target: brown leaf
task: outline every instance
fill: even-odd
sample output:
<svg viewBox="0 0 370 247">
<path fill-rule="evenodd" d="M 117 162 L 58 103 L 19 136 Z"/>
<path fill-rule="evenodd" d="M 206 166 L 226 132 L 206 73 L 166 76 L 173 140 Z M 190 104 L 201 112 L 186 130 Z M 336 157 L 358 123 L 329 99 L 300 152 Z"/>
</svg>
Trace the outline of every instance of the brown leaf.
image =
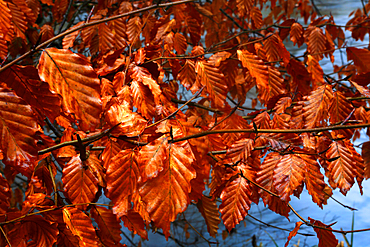
<svg viewBox="0 0 370 247">
<path fill-rule="evenodd" d="M 370 51 L 367 49 L 361 49 L 353 47 L 350 47 L 346 48 L 347 55 L 347 59 L 348 61 L 353 60 L 354 63 L 358 72 L 359 73 L 370 72 Z"/>
<path fill-rule="evenodd" d="M 314 27 L 313 30 L 310 30 L 310 33 L 308 37 L 307 48 L 308 52 L 318 61 L 321 61 L 319 60 L 323 59 L 323 52 L 324 52 L 326 48 L 325 43 L 326 45 L 326 37 L 320 27 Z"/>
<path fill-rule="evenodd" d="M 296 222 L 295 228 L 289 233 L 288 239 L 285 245 L 285 247 L 287 247 L 289 243 L 293 236 L 294 237 L 296 235 L 301 225 L 304 224 L 303 222 L 299 221 L 300 222 Z"/>
<path fill-rule="evenodd" d="M 125 214 L 122 218 L 123 221 L 125 226 L 131 231 L 135 234 L 137 234 L 144 239 L 148 240 L 148 234 L 144 227 L 145 227 L 143 220 L 139 213 L 136 212 L 132 210 L 130 210 L 126 216 Z"/>
<path fill-rule="evenodd" d="M 318 247 L 337 247 L 338 241 L 335 237 L 332 231 L 330 231 L 332 228 L 328 226 L 317 220 L 311 219 L 313 218 L 308 217 L 308 220 L 309 218 L 311 224 L 329 229 L 330 230 L 325 230 L 318 228 L 314 228 L 314 231 L 316 232 L 318 239 L 319 237 L 319 242 Z"/>
<path fill-rule="evenodd" d="M 37 137 L 41 130 L 37 123 L 32 110 L 30 106 L 8 89 L 0 88 L 0 120 L 1 118 L 0 127 L 1 131 L 0 148 L 2 151 L 4 157 L 2 161 L 5 164 L 13 167 L 17 172 L 21 172 L 24 176 L 30 176 L 33 172 L 37 155 Z"/>
<path fill-rule="evenodd" d="M 210 235 L 211 236 L 215 238 L 217 233 L 217 231 L 219 228 L 218 226 L 221 222 L 219 215 L 219 212 L 217 206 L 216 201 L 209 198 L 203 195 L 201 199 L 202 200 L 198 200 L 197 207 L 198 209 L 201 213 L 205 220 L 207 225 L 207 229 Z"/>
<path fill-rule="evenodd" d="M 115 214 L 113 214 L 112 210 L 99 206 L 94 206 L 90 211 L 91 216 L 95 219 L 95 221 L 98 225 L 100 230 L 98 233 L 100 239 L 105 246 L 124 246 L 120 243 L 121 239 L 121 227 L 120 222 L 117 218 Z"/>
</svg>

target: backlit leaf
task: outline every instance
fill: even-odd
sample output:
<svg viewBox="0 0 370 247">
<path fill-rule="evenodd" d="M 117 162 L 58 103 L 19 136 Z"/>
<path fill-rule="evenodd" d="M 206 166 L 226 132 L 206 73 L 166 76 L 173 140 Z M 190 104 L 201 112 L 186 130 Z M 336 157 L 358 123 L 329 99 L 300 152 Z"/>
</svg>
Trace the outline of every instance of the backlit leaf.
<svg viewBox="0 0 370 247">
<path fill-rule="evenodd" d="M 297 43 L 299 48 L 303 43 L 304 41 L 303 34 L 303 28 L 301 24 L 297 22 L 296 22 L 292 24 L 290 31 L 290 39 L 293 43 L 295 46 Z"/>
<path fill-rule="evenodd" d="M 193 62 L 190 60 L 186 60 L 185 64 L 180 71 L 178 75 L 178 79 L 185 88 L 189 90 L 194 83 L 196 79 L 195 67 L 194 62 Z"/>
<path fill-rule="evenodd" d="M 288 202 L 290 201 L 290 196 L 293 192 L 295 190 L 301 185 L 304 179 L 304 173 L 305 163 L 303 159 L 298 155 L 291 154 L 287 155 L 284 155 L 279 161 L 277 165 L 274 170 L 274 185 L 276 190 L 280 196 L 281 200 Z"/>
<path fill-rule="evenodd" d="M 96 235 L 95 230 L 93 226 L 90 218 L 84 213 L 78 209 L 74 207 L 65 207 L 67 208 L 63 208 L 63 221 L 65 222 L 72 234 L 78 237 L 82 246 L 99 246 L 98 243 L 98 239 Z"/>
<path fill-rule="evenodd" d="M 76 155 L 64 166 L 62 180 L 64 184 L 64 188 L 69 198 L 74 204 L 83 203 L 89 203 L 93 201 L 98 190 L 98 180 L 88 168 L 85 163 L 87 161 L 82 161 L 78 155 Z M 80 206 L 80 208 L 86 209 L 87 205 Z"/>
<path fill-rule="evenodd" d="M 156 177 L 149 180 L 141 186 L 139 191 L 143 201 L 147 204 L 147 209 L 152 220 L 156 226 L 162 228 L 167 239 L 169 235 L 170 222 L 174 221 L 178 214 L 185 211 L 190 201 L 188 194 L 191 192 L 190 181 L 196 177 L 195 171 L 192 166 L 193 160 L 192 156 L 189 150 L 175 144 L 170 144 L 168 150 L 169 154 L 165 157 L 165 169 Z"/>
<path fill-rule="evenodd" d="M 213 105 L 216 107 L 223 108 L 225 104 L 227 91 L 227 87 L 225 83 L 225 79 L 223 74 L 215 67 L 205 62 L 197 62 L 196 67 L 197 77 L 197 81 L 199 81 L 201 85 L 205 86 L 205 88 L 209 95 Z"/>
<path fill-rule="evenodd" d="M 39 112 L 41 120 L 44 120 L 45 117 L 49 117 L 50 121 L 54 123 L 54 119 L 60 114 L 61 101 L 60 96 L 50 91 L 48 84 L 40 81 L 37 70 L 32 66 L 14 66 L 0 74 L 1 76 L 0 80 L 4 82 L 11 88 L 15 91 L 17 95 L 21 97 L 37 112 Z"/>
<path fill-rule="evenodd" d="M 38 67 L 40 78 L 44 81 L 49 83 L 51 89 L 59 94 L 63 97 L 62 106 L 67 114 L 75 114 L 80 123 L 82 130 L 94 130 L 96 126 L 100 123 L 99 118 L 101 111 L 102 104 L 100 98 L 100 82 L 96 74 L 85 57 L 79 54 L 75 54 L 68 50 L 59 50 L 55 48 L 47 48 L 42 54 L 40 58 Z"/>
<path fill-rule="evenodd" d="M 238 224 L 243 220 L 248 213 L 252 202 L 251 197 L 252 191 L 251 186 L 246 179 L 242 178 L 243 177 L 238 177 L 229 183 L 222 192 L 220 197 L 222 200 L 219 210 L 221 213 L 221 217 L 226 227 L 229 232 Z"/>
<path fill-rule="evenodd" d="M 131 231 L 135 234 L 137 234 L 144 239 L 148 240 L 148 234 L 144 227 L 145 227 L 143 220 L 139 213 L 136 212 L 132 210 L 130 210 L 126 216 L 125 214 L 122 218 L 123 221 L 125 226 Z"/>
<path fill-rule="evenodd" d="M 304 222 L 298 221 L 300 222 L 296 222 L 295 228 L 289 233 L 288 239 L 285 245 L 285 247 L 287 247 L 292 237 L 294 237 L 297 233 L 300 227 L 303 223 Z"/>
<path fill-rule="evenodd" d="M 107 197 L 111 199 L 114 205 L 113 208 L 113 212 L 119 217 L 126 215 L 128 211 L 131 207 L 130 197 L 137 192 L 137 183 L 140 177 L 139 171 L 137 163 L 136 152 L 133 150 L 127 149 L 125 150 L 121 150 L 117 155 L 112 158 L 110 162 L 106 173 L 107 187 L 107 191 L 106 193 Z"/>
<path fill-rule="evenodd" d="M 314 27 L 312 31 L 311 30 L 308 38 L 307 49 L 310 54 L 318 61 L 320 61 L 322 58 L 323 60 L 323 52 L 324 52 L 326 48 L 325 43 L 326 45 L 326 38 L 322 30 L 318 27 Z"/>
<path fill-rule="evenodd" d="M 176 50 L 177 54 L 181 55 L 184 54 L 187 48 L 187 44 L 186 39 L 181 33 L 175 33 L 174 38 L 174 49 Z M 186 61 L 188 61 L 187 59 Z"/>
<path fill-rule="evenodd" d="M 0 27 L 1 33 L 5 35 L 5 37 L 1 37 L 4 39 L 8 41 L 11 41 L 11 36 L 8 36 L 12 33 L 10 31 L 12 28 L 11 19 L 12 17 L 11 12 L 7 4 L 8 3 L 3 0 L 0 0 L 0 9 L 2 10 L 0 13 Z"/>
<path fill-rule="evenodd" d="M 313 56 L 309 55 L 308 55 L 307 64 L 307 69 L 310 74 L 311 74 L 312 78 L 313 86 L 314 84 L 313 89 L 317 89 L 318 87 L 323 85 L 325 83 L 323 75 L 323 71 L 320 65 L 316 59 Z"/>
<path fill-rule="evenodd" d="M 327 85 L 323 85 L 319 87 L 318 86 L 317 90 L 311 92 L 311 94 L 305 98 L 303 110 L 303 116 L 305 120 L 305 128 L 310 128 L 319 127 L 324 125 L 328 115 L 328 110 L 332 100 L 333 96 L 331 86 Z"/>
<path fill-rule="evenodd" d="M 148 119 L 152 119 L 152 117 L 156 115 L 155 108 L 155 104 L 154 97 L 148 86 L 145 85 L 140 81 L 135 80 L 131 82 L 131 86 L 130 86 L 133 97 L 134 106 L 137 107 L 138 111 L 142 116 L 147 118 Z"/>
<path fill-rule="evenodd" d="M 302 154 L 303 155 L 299 155 L 302 159 L 304 161 L 305 165 L 304 181 L 309 194 L 312 196 L 312 201 L 322 208 L 322 204 L 326 204 L 327 197 L 324 191 L 325 186 L 324 177 L 320 171 L 320 167 L 317 161 L 311 156 Z"/>
</svg>

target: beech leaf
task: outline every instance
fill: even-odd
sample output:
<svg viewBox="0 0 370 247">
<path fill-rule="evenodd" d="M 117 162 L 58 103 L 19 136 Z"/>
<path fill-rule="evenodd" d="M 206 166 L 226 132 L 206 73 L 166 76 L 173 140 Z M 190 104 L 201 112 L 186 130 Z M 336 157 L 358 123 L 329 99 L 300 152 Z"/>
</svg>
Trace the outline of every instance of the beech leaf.
<svg viewBox="0 0 370 247">
<path fill-rule="evenodd" d="M 81 121 L 80 125 L 83 130 L 94 130 L 96 126 L 100 123 L 99 118 L 102 109 L 102 105 L 100 97 L 100 82 L 96 74 L 87 59 L 81 55 L 72 53 L 71 51 L 67 50 L 52 48 L 47 48 L 42 54 L 40 58 L 38 67 L 40 78 L 49 84 L 51 89 L 59 94 L 63 97 L 62 106 L 66 113 L 75 114 L 77 119 Z"/>
</svg>

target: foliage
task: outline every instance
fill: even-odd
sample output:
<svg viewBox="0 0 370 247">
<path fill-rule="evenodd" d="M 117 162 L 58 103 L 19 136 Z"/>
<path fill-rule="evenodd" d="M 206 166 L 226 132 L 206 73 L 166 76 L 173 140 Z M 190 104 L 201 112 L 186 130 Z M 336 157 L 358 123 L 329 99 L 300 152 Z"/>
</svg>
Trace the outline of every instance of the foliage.
<svg viewBox="0 0 370 247">
<path fill-rule="evenodd" d="M 0 246 L 121 246 L 121 221 L 132 233 L 148 239 L 148 229 L 161 230 L 167 239 L 171 236 L 171 223 L 184 213 L 191 203 L 196 204 L 207 225 L 209 236 L 216 237 L 221 219 L 229 233 L 246 217 L 252 204 L 262 202 L 271 210 L 287 218 L 292 211 L 301 219 L 289 235 L 287 245 L 303 223 L 313 228 L 319 240 L 319 246 L 336 246 L 338 242 L 332 232 L 343 232 L 314 219 L 303 220 L 289 204 L 292 195 L 299 197 L 305 187 L 315 204 L 322 208 L 334 188 L 346 195 L 356 181 L 362 193 L 361 182 L 370 176 L 369 168 L 370 160 L 369 143 L 364 143 L 361 155 L 356 150 L 352 142 L 359 137 L 358 129 L 370 127 L 370 120 L 366 101 L 369 97 L 370 52 L 366 49 L 351 47 L 345 42 L 344 28 L 335 24 L 332 16 L 318 16 L 308 0 L 275 0 L 147 1 L 0 0 L 0 57 L 2 61 L 0 81 L 0 157 L 2 161 L 0 204 Z M 368 4 L 353 14 L 345 29 L 350 31 L 353 39 L 362 40 L 368 31 Z M 340 67 L 335 65 L 333 51 L 345 48 L 349 63 Z M 290 39 L 295 46 L 307 45 L 304 56 L 295 57 L 283 43 Z M 319 63 L 325 57 L 330 59 L 337 77 L 325 75 Z M 97 203 L 103 194 L 111 200 L 109 206 Z M 250 101 L 246 94 L 255 87 L 258 97 Z M 11 187 L 21 179 L 26 182 L 17 189 Z M 298 22 L 293 16 L 303 17 L 305 24 Z M 264 108 L 254 109 L 258 101 Z"/>
</svg>

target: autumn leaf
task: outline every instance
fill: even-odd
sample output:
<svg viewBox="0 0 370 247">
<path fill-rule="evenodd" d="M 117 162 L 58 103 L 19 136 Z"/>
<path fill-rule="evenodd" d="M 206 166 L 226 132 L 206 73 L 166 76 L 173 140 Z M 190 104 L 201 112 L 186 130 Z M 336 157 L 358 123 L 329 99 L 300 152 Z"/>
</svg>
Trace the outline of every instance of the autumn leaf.
<svg viewBox="0 0 370 247">
<path fill-rule="evenodd" d="M 67 113 L 76 115 L 77 119 L 81 121 L 80 125 L 83 130 L 94 130 L 99 123 L 99 119 L 102 104 L 100 98 L 100 82 L 87 59 L 81 55 L 75 54 L 68 50 L 59 50 L 55 48 L 47 48 L 42 54 L 40 58 L 38 67 L 40 78 L 49 84 L 51 89 L 59 94 L 63 97 L 62 104 L 63 110 Z"/>
<path fill-rule="evenodd" d="M 238 177 L 229 183 L 222 192 L 220 197 L 222 200 L 219 210 L 221 213 L 221 217 L 225 225 L 229 232 L 241 221 L 245 218 L 251 205 L 252 201 L 250 197 L 252 193 L 250 186 L 246 179 L 242 178 L 243 177 Z"/>
<path fill-rule="evenodd" d="M 217 206 L 216 201 L 209 198 L 203 195 L 201 199 L 201 200 L 198 201 L 197 206 L 198 209 L 201 213 L 205 220 L 207 225 L 207 229 L 210 235 L 211 236 L 215 238 L 216 237 L 217 231 L 219 228 L 218 226 L 221 222 Z"/>
<path fill-rule="evenodd" d="M 316 59 L 313 56 L 309 55 L 308 54 L 307 65 L 307 69 L 309 73 L 310 73 L 312 78 L 313 88 L 316 89 L 320 86 L 324 85 L 325 84 L 323 71 L 320 65 Z"/>
<path fill-rule="evenodd" d="M 4 156 L 2 160 L 6 165 L 11 166 L 17 171 L 26 176 L 30 176 L 32 174 L 37 156 L 37 147 L 36 143 L 38 139 L 38 133 L 41 133 L 41 130 L 37 123 L 30 105 L 29 107 L 23 99 L 17 96 L 9 90 L 4 88 L 0 88 L 0 125 L 1 131 L 0 148 L 2 151 Z"/>
<path fill-rule="evenodd" d="M 318 228 L 314 228 L 314 231 L 316 232 L 318 239 L 319 237 L 319 242 L 318 247 L 336 247 L 338 243 L 338 241 L 335 237 L 332 231 L 330 231 L 332 228 L 328 226 L 317 220 L 311 219 L 313 218 L 308 217 L 308 218 L 310 221 L 310 223 L 316 226 L 317 226 L 329 229 L 327 230 L 326 230 Z"/>
<path fill-rule="evenodd" d="M 142 218 L 139 213 L 136 212 L 132 210 L 130 210 L 126 216 L 125 214 L 122 218 L 123 221 L 125 226 L 131 231 L 135 234 L 137 234 L 144 239 L 148 240 L 148 234 L 146 230 L 145 231 L 145 226 Z"/>
<path fill-rule="evenodd" d="M 318 61 L 321 61 L 319 60 L 323 59 L 323 52 L 325 51 L 326 47 L 325 48 L 326 41 L 326 37 L 320 27 L 313 27 L 313 30 L 310 30 L 309 37 L 308 35 L 307 49 L 310 54 Z"/>
<path fill-rule="evenodd" d="M 216 107 L 222 108 L 225 106 L 227 87 L 225 84 L 225 79 L 223 74 L 216 68 L 207 63 L 203 62 L 197 62 L 195 69 L 197 73 L 197 80 L 200 84 L 204 86 L 209 95 L 213 105 Z"/>
<path fill-rule="evenodd" d="M 353 60 L 359 74 L 360 73 L 369 72 L 370 70 L 370 51 L 366 49 L 361 49 L 353 47 L 350 47 L 346 48 L 347 55 L 347 59 L 348 61 Z"/>
<path fill-rule="evenodd" d="M 89 203 L 93 201 L 98 190 L 98 180 L 88 168 L 86 162 L 88 161 L 82 161 L 79 155 L 76 155 L 64 166 L 63 171 L 63 175 L 62 180 L 64 184 L 64 188 L 68 196 L 72 203 L 77 204 L 81 203 L 85 205 L 78 206 L 79 208 L 86 209 L 88 205 L 83 203 Z"/>
<path fill-rule="evenodd" d="M 300 222 L 296 222 L 295 228 L 289 233 L 288 239 L 285 245 L 285 247 L 287 247 L 289 243 L 293 236 L 294 237 L 296 235 L 300 227 L 303 223 L 304 222 L 298 221 Z"/>
<path fill-rule="evenodd" d="M 124 246 L 120 243 L 121 239 L 121 227 L 120 222 L 117 218 L 115 214 L 113 214 L 112 210 L 99 206 L 94 206 L 90 211 L 91 215 L 95 220 L 99 227 L 100 231 L 98 232 L 98 236 L 105 246 Z"/>
<path fill-rule="evenodd" d="M 84 213 L 78 209 L 73 207 L 63 208 L 63 221 L 65 222 L 72 234 L 78 237 L 80 241 L 80 245 L 85 246 L 99 246 L 98 243 L 98 239 L 96 235 L 95 230 L 93 226 L 90 218 Z"/>
<path fill-rule="evenodd" d="M 327 85 L 322 85 L 316 90 L 311 92 L 311 94 L 305 98 L 303 110 L 303 116 L 305 120 L 305 128 L 310 128 L 319 127 L 324 124 L 328 114 L 328 110 L 333 96 L 331 86 Z"/>
<path fill-rule="evenodd" d="M 106 174 L 107 186 L 107 191 L 106 193 L 107 197 L 111 199 L 114 205 L 113 208 L 113 212 L 119 217 L 126 215 L 128 211 L 131 207 L 130 197 L 136 193 L 138 189 L 138 185 L 137 183 L 140 179 L 140 175 L 138 166 L 137 161 L 136 153 L 134 150 L 126 149 L 127 150 L 122 150 L 116 155 L 112 158 L 108 166 Z"/>
<path fill-rule="evenodd" d="M 1 175 L 0 176 L 0 212 L 1 214 L 5 214 L 9 208 L 10 204 L 11 192 L 10 187 L 6 179 Z"/>
<path fill-rule="evenodd" d="M 156 177 L 149 180 L 142 185 L 139 190 L 142 200 L 146 203 L 149 214 L 156 226 L 162 228 L 167 239 L 169 235 L 170 222 L 174 221 L 178 214 L 185 211 L 189 203 L 189 199 L 188 194 L 191 190 L 190 181 L 196 177 L 195 171 L 192 166 L 193 158 L 191 158 L 190 151 L 182 147 L 175 144 L 170 144 L 168 150 L 169 154 L 165 156 L 165 169 Z"/>
</svg>

